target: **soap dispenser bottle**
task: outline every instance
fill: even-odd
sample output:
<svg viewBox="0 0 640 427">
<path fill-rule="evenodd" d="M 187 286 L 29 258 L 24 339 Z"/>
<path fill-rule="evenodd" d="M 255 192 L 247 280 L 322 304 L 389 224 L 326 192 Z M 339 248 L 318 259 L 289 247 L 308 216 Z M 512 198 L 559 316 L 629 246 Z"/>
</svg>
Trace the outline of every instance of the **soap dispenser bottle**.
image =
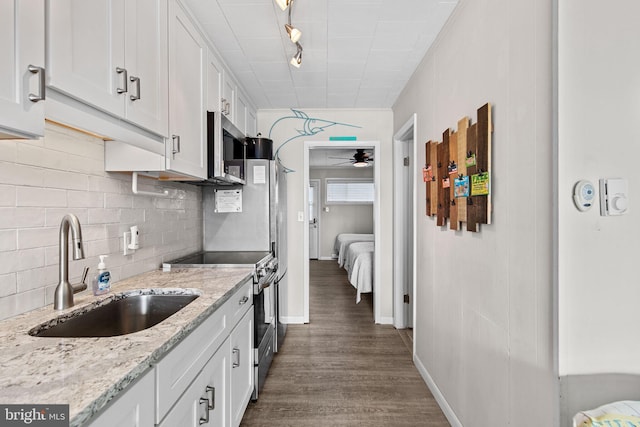
<svg viewBox="0 0 640 427">
<path fill-rule="evenodd" d="M 92 282 L 92 288 L 94 296 L 101 295 L 106 293 L 110 291 L 110 273 L 107 269 L 103 258 L 109 257 L 106 255 L 99 255 L 100 261 L 98 267 L 97 273 L 94 278 Z"/>
</svg>

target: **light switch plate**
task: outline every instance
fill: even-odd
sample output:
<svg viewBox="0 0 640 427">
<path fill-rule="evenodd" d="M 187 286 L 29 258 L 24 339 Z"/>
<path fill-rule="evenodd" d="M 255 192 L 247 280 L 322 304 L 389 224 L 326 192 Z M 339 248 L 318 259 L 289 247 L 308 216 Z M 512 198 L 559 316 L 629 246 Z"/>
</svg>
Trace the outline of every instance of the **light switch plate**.
<svg viewBox="0 0 640 427">
<path fill-rule="evenodd" d="M 600 195 L 600 212 L 601 216 L 614 216 L 626 214 L 629 210 L 628 191 L 628 183 L 627 179 L 599 179 Z"/>
</svg>

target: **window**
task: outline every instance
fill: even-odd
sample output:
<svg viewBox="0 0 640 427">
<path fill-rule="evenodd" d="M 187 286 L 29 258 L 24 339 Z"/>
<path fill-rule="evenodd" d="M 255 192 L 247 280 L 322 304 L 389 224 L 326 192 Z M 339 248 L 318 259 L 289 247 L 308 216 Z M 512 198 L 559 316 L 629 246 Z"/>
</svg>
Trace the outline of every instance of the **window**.
<svg viewBox="0 0 640 427">
<path fill-rule="evenodd" d="M 369 179 L 355 179 L 333 178 L 326 178 L 326 204 L 372 204 L 374 200 L 374 182 Z"/>
</svg>

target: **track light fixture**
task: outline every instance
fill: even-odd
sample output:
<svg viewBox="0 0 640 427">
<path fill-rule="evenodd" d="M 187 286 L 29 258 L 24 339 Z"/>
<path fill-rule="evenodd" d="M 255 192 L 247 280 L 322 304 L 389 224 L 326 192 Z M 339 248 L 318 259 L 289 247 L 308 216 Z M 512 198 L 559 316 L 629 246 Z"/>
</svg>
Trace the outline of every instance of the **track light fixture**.
<svg viewBox="0 0 640 427">
<path fill-rule="evenodd" d="M 290 4 L 291 2 L 291 0 L 275 0 L 276 3 L 284 12 Z"/>
<path fill-rule="evenodd" d="M 296 68 L 300 68 L 302 60 L 302 53 L 303 49 L 301 45 L 298 43 L 296 43 L 297 48 L 297 52 L 296 53 L 292 58 L 290 62 L 290 64 L 296 67 Z"/>
<path fill-rule="evenodd" d="M 302 32 L 298 29 L 289 24 L 285 24 L 285 28 L 289 37 L 293 43 L 297 43 L 300 38 L 302 34 Z"/>
<path fill-rule="evenodd" d="M 303 49 L 301 44 L 299 42 L 302 34 L 301 30 L 293 26 L 291 22 L 292 7 L 294 0 L 275 0 L 277 5 L 284 11 L 288 8 L 288 21 L 284 26 L 288 36 L 292 43 L 296 45 L 297 49 L 296 54 L 291 58 L 290 64 L 298 68 L 301 66 L 302 58 L 302 53 Z"/>
</svg>

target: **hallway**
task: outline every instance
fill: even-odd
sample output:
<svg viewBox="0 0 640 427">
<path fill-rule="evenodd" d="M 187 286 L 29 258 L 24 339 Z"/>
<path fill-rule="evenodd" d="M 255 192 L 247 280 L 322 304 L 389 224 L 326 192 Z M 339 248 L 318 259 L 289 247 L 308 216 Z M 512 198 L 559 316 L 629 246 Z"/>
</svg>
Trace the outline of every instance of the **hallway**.
<svg viewBox="0 0 640 427">
<path fill-rule="evenodd" d="M 349 283 L 344 272 L 335 261 L 310 261 L 310 325 L 289 325 L 284 345 L 275 357 L 258 402 L 249 404 L 241 426 L 280 426 L 303 427 L 364 425 L 373 427 L 404 426 L 450 426 L 412 362 L 411 353 L 397 330 L 389 325 L 374 325 L 371 294 L 364 294 L 360 304 L 355 305 L 355 290 Z"/>
</svg>

